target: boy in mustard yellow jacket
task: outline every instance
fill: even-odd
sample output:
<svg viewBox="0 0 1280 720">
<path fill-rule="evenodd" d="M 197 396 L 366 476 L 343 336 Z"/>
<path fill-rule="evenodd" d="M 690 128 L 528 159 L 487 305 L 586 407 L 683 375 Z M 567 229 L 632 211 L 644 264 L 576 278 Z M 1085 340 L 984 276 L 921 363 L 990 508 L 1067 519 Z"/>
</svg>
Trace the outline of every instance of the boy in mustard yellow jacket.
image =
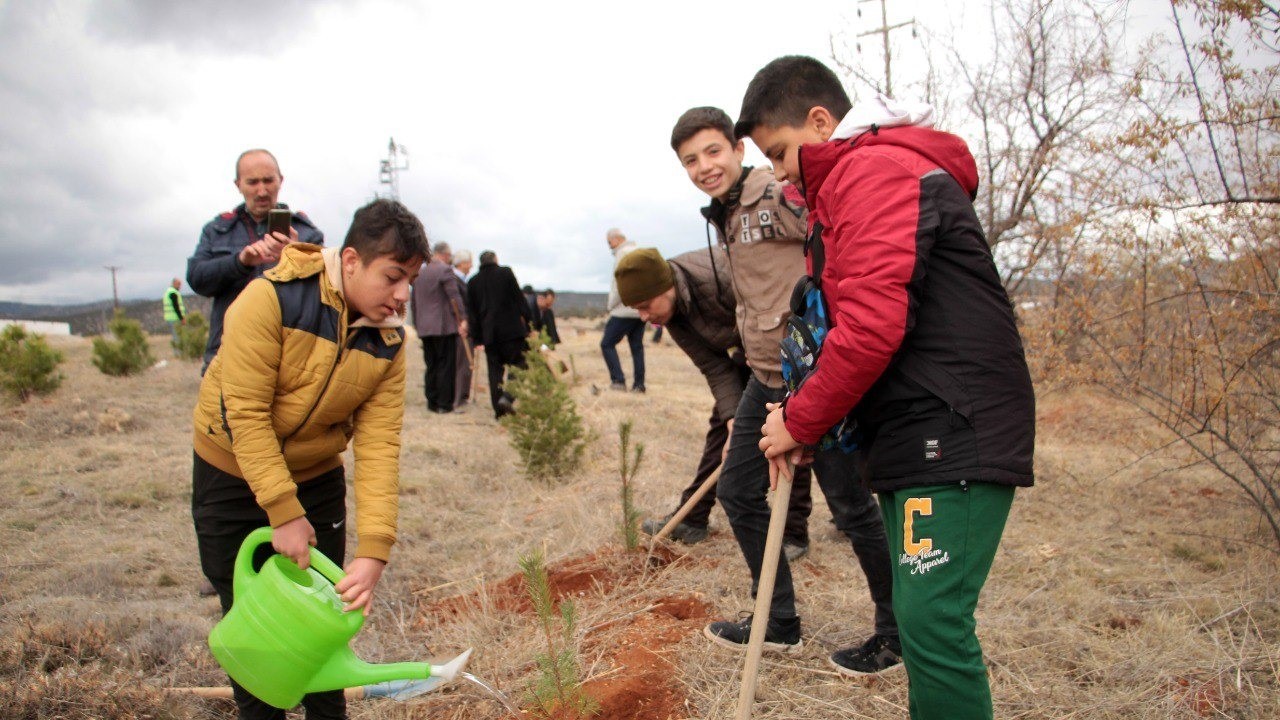
<svg viewBox="0 0 1280 720">
<path fill-rule="evenodd" d="M 228 310 L 223 343 L 203 379 L 195 412 L 192 509 L 202 568 L 219 595 L 224 613 L 232 606 L 232 567 L 240 544 L 252 529 L 270 524 L 274 550 L 306 569 L 311 545 L 341 566 L 345 555 L 345 477 L 341 454 L 351 442 L 355 453 L 356 550 L 337 589 L 349 611 L 367 611 L 396 537 L 399 451 L 405 383 L 403 309 L 428 249 L 428 241 L 420 221 L 398 201 L 376 200 L 356 212 L 342 248 L 322 248 L 304 243 L 287 245 L 277 266 L 249 284 Z M 308 695 L 302 700 L 310 720 L 346 717 L 342 691 Z M 284 718 L 285 713 L 258 700 L 232 682 L 241 719 Z"/>
</svg>

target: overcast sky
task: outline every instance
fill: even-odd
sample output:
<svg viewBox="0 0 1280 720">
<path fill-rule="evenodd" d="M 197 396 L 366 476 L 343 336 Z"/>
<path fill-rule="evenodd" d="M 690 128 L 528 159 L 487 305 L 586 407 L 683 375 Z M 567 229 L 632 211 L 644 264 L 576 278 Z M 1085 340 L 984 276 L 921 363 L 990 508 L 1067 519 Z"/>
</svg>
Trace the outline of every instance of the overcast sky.
<svg viewBox="0 0 1280 720">
<path fill-rule="evenodd" d="M 172 276 L 183 277 L 203 224 L 242 201 L 233 185 L 235 157 L 245 148 L 266 147 L 277 155 L 285 179 L 280 199 L 312 216 L 332 244 L 340 244 L 353 211 L 382 191 L 377 172 L 391 136 L 408 149 L 410 169 L 401 176 L 401 200 L 421 218 L 431 239 L 475 251 L 493 249 L 524 283 L 566 290 L 604 291 L 612 268 L 604 231 L 615 225 L 639 243 L 671 254 L 705 245 L 705 228 L 697 210 L 707 199 L 691 185 L 669 147 L 670 126 L 685 109 L 716 104 L 736 116 L 746 85 L 757 69 L 780 54 L 808 54 L 829 62 L 832 33 L 839 43 L 879 23 L 879 4 L 863 5 L 865 18 L 856 17 L 854 0 L 629 2 L 252 1 L 0 0 L 0 300 L 61 303 L 110 298 L 111 278 L 104 266 L 118 265 L 121 298 L 158 297 Z M 965 4 L 940 0 L 891 0 L 889 22 L 957 15 Z M 895 34 L 895 74 L 907 74 L 917 41 L 904 29 Z M 880 68 L 878 46 L 864 41 L 861 62 Z M 765 164 L 749 142 L 748 163 Z"/>
</svg>

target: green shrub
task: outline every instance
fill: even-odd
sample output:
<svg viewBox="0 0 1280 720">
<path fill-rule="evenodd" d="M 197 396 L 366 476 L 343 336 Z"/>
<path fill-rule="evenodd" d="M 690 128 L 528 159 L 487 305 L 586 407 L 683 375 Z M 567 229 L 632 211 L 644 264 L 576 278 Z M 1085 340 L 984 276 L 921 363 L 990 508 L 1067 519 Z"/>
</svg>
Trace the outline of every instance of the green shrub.
<svg viewBox="0 0 1280 720">
<path fill-rule="evenodd" d="M 191 311 L 184 317 L 185 322 L 177 326 L 177 339 L 174 346 L 177 356 L 184 359 L 202 359 L 208 340 L 209 325 L 203 314 L 197 311 Z"/>
<path fill-rule="evenodd" d="M 515 399 L 516 413 L 503 417 L 502 422 L 508 429 L 512 446 L 518 452 L 528 478 L 546 481 L 569 474 L 578 467 L 586 445 L 584 424 L 564 384 L 555 379 L 536 346 L 525 353 L 526 369 L 512 368 L 505 388 Z"/>
<path fill-rule="evenodd" d="M 62 353 L 49 347 L 41 334 L 28 334 L 21 325 L 13 324 L 0 333 L 0 389 L 24 402 L 33 394 L 47 394 L 59 387 L 64 377 L 56 368 L 63 360 Z"/>
<path fill-rule="evenodd" d="M 109 340 L 103 337 L 93 338 L 92 362 L 102 373 L 113 376 L 124 376 L 137 373 L 150 367 L 155 363 L 146 338 L 139 323 L 126 317 L 121 310 L 117 310 L 108 327 L 116 340 Z"/>
</svg>

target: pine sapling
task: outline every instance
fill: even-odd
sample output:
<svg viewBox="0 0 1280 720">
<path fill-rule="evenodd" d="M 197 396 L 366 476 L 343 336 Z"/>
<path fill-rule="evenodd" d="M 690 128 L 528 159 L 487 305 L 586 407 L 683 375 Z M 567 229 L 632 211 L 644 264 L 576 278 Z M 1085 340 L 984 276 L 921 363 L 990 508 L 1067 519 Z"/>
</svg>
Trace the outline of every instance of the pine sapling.
<svg viewBox="0 0 1280 720">
<path fill-rule="evenodd" d="M 185 316 L 184 322 L 178 325 L 175 349 L 178 357 L 185 359 L 198 359 L 202 358 L 207 344 L 209 325 L 203 314 L 197 311 L 192 311 Z"/>
<path fill-rule="evenodd" d="M 546 645 L 546 653 L 535 656 L 538 674 L 528 692 L 540 717 L 551 719 L 591 717 L 598 711 L 598 703 L 582 689 L 581 672 L 574 643 L 576 612 L 574 604 L 568 600 L 561 602 L 558 611 L 553 601 L 543 554 L 536 550 L 518 560 Z"/>
<path fill-rule="evenodd" d="M 63 359 L 62 353 L 50 347 L 41 334 L 27 333 L 21 325 L 14 324 L 5 328 L 0 334 L 0 390 L 24 402 L 34 394 L 47 394 L 58 388 L 65 376 L 56 369 Z"/>
<path fill-rule="evenodd" d="M 501 419 L 509 432 L 511 445 L 518 452 L 528 478 L 548 481 L 571 474 L 578 466 L 586 446 L 586 431 L 573 399 L 564 384 L 555 379 L 536 345 L 525 352 L 526 368 L 513 368 L 504 389 L 515 398 L 515 412 Z"/>
<path fill-rule="evenodd" d="M 109 328 L 115 340 L 99 337 L 93 338 L 92 362 L 102 373 L 113 376 L 122 376 L 134 374 L 151 367 L 155 362 L 150 350 L 146 337 L 137 321 L 127 318 L 121 310 L 117 310 L 109 324 Z"/>
<path fill-rule="evenodd" d="M 639 525 L 641 514 L 634 504 L 634 481 L 643 456 L 644 443 L 636 443 L 632 454 L 630 445 L 632 426 L 632 421 L 628 420 L 619 423 L 622 519 L 621 528 L 626 549 L 635 551 L 639 546 Z"/>
</svg>

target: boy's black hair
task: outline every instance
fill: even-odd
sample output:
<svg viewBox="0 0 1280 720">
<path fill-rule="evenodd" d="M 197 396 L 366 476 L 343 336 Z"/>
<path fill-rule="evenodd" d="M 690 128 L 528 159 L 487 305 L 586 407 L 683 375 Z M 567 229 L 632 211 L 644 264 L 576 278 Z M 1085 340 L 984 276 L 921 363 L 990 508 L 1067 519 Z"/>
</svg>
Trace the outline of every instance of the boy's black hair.
<svg viewBox="0 0 1280 720">
<path fill-rule="evenodd" d="M 425 260 L 430 255 L 428 238 L 419 219 L 400 202 L 384 198 L 375 200 L 356 211 L 342 247 L 351 247 L 355 249 L 364 263 L 368 264 L 378 257 L 388 255 L 398 263 L 404 263 L 416 258 Z"/>
<path fill-rule="evenodd" d="M 541 296 L 546 297 L 555 297 L 556 293 L 553 289 L 547 288 L 540 293 Z"/>
<path fill-rule="evenodd" d="M 671 144 L 673 151 L 678 151 L 680 145 L 704 129 L 719 130 L 731 144 L 735 142 L 733 121 L 724 111 L 715 107 L 703 106 L 689 109 L 679 117 L 672 131 Z"/>
<path fill-rule="evenodd" d="M 818 60 L 805 56 L 785 56 L 773 60 L 756 73 L 745 93 L 738 121 L 734 128 L 736 140 L 746 137 L 760 125 L 802 127 L 805 123 L 809 110 L 816 106 L 825 107 L 838 122 L 847 114 L 851 107 L 850 99 L 839 79 L 833 72 Z"/>
<path fill-rule="evenodd" d="M 497 265 L 497 257 L 495 252 L 490 250 L 481 252 L 478 259 L 481 266 L 490 265 Z"/>
</svg>

